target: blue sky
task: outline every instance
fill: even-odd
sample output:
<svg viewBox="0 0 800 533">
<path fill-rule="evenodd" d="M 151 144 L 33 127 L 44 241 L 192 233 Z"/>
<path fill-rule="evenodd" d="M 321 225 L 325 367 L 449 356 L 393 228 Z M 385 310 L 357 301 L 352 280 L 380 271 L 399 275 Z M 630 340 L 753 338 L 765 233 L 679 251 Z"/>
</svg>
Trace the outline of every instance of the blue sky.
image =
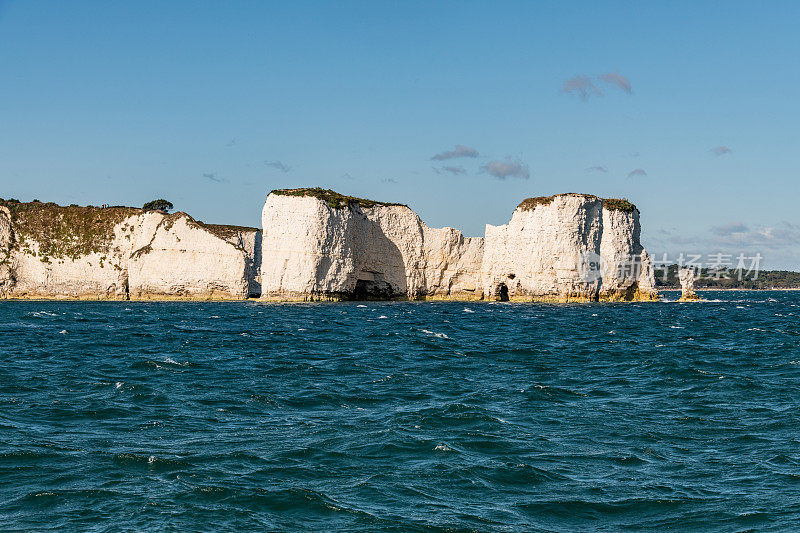
<svg viewBox="0 0 800 533">
<path fill-rule="evenodd" d="M 168 198 L 180 209 L 208 222 L 260 225 L 260 209 L 269 189 L 318 185 L 349 194 L 410 204 L 430 226 L 455 226 L 469 235 L 483 235 L 484 223 L 504 224 L 521 198 L 564 192 L 583 192 L 631 199 L 642 211 L 643 242 L 651 252 L 761 252 L 766 267 L 800 269 L 799 157 L 800 3 L 792 2 L 386 2 L 29 2 L 0 2 L 0 196 L 62 203 L 139 205 L 158 196 Z"/>
</svg>

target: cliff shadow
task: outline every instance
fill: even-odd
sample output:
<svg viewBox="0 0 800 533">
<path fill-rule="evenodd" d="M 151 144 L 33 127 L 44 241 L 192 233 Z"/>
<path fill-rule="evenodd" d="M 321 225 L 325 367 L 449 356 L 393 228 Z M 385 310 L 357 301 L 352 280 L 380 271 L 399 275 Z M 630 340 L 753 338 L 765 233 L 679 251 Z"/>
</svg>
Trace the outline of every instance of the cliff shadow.
<svg viewBox="0 0 800 533">
<path fill-rule="evenodd" d="M 366 238 L 358 240 L 354 250 L 356 262 L 355 281 L 354 288 L 349 297 L 354 300 L 388 300 L 415 296 L 409 294 L 407 265 L 403 254 L 398 246 L 384 231 L 380 224 L 369 219 L 361 213 L 356 211 L 353 216 L 364 217 L 359 221 Z"/>
<path fill-rule="evenodd" d="M 248 298 L 257 298 L 261 296 L 262 292 L 261 267 L 262 265 L 262 240 L 263 238 L 262 231 L 258 230 L 255 235 L 253 255 L 252 260 L 248 266 L 249 270 L 247 274 L 248 290 Z"/>
</svg>

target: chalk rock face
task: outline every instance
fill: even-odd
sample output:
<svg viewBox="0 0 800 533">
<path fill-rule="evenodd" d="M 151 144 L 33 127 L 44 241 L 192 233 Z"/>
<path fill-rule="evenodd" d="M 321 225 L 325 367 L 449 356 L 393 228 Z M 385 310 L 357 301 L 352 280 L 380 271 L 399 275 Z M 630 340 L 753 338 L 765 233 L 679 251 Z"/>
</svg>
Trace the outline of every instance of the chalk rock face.
<svg viewBox="0 0 800 533">
<path fill-rule="evenodd" d="M 0 250 L 7 250 L 10 245 L 12 240 L 11 221 L 11 215 L 9 209 L 4 206 L 0 206 Z"/>
<path fill-rule="evenodd" d="M 639 242 L 640 230 L 638 212 L 629 202 L 603 200 L 595 196 L 578 194 L 564 194 L 551 197 L 533 198 L 523 201 L 517 208 L 508 224 L 501 226 L 487 225 L 482 270 L 482 285 L 485 296 L 489 299 L 531 301 L 651 300 L 657 298 L 651 260 Z"/>
<path fill-rule="evenodd" d="M 680 268 L 678 272 L 679 282 L 680 280 L 682 294 L 679 301 L 695 301 L 700 300 L 700 297 L 695 293 L 694 288 L 696 273 L 695 269 L 691 268 Z"/>
<path fill-rule="evenodd" d="M 14 283 L 10 263 L 10 248 L 13 237 L 11 226 L 11 215 L 9 210 L 5 206 L 0 206 L 0 298 L 4 297 Z"/>
<path fill-rule="evenodd" d="M 428 228 L 426 225 L 423 229 L 425 268 L 424 272 L 426 293 L 427 297 L 436 298 L 480 299 L 482 295 L 480 284 L 480 269 L 484 252 L 484 239 L 477 237 L 464 237 L 461 232 L 453 228 Z"/>
<path fill-rule="evenodd" d="M 240 235 L 229 240 L 222 235 L 216 235 L 205 226 L 200 225 L 184 214 L 162 216 L 152 232 L 145 232 L 151 240 L 131 253 L 128 265 L 128 279 L 130 296 L 137 299 L 166 297 L 170 296 L 212 299 L 246 299 L 250 293 L 252 265 L 253 259 L 248 256 Z"/>
<path fill-rule="evenodd" d="M 468 238 L 453 228 L 428 228 L 408 206 L 353 198 L 324 189 L 289 189 L 270 193 L 262 211 L 263 233 L 253 228 L 204 224 L 183 213 L 172 214 L 124 207 L 100 208 L 0 201 L 0 297 L 122 299 L 242 299 L 255 296 L 276 300 L 427 298 L 434 299 L 490 299 L 528 301 L 645 300 L 657 298 L 651 259 L 640 243 L 639 212 L 625 200 L 604 200 L 592 195 L 568 194 L 523 200 L 507 225 L 486 227 L 485 238 Z"/>
<path fill-rule="evenodd" d="M 262 212 L 263 233 L 261 277 L 263 299 L 313 299 L 458 297 L 471 296 L 476 292 L 482 245 L 481 239 L 467 239 L 459 232 L 450 228 L 429 229 L 410 208 L 402 205 L 381 203 L 341 196 L 334 192 L 317 189 L 273 191 L 268 197 Z"/>
<path fill-rule="evenodd" d="M 260 296 L 261 292 L 261 281 L 260 272 L 262 248 L 262 232 L 254 228 L 236 227 L 232 231 L 230 226 L 223 226 L 228 232 L 224 239 L 232 244 L 244 253 L 245 263 L 245 276 L 248 281 L 248 297 L 253 297 Z"/>
<path fill-rule="evenodd" d="M 596 299 L 600 284 L 599 279 L 581 274 L 581 259 L 599 251 L 602 233 L 602 201 L 596 197 L 570 194 L 521 204 L 514 212 L 509 223 L 498 227 L 487 225 L 482 272 L 484 293 L 490 298 L 518 300 L 549 299 L 562 301 L 588 299 Z"/>
<path fill-rule="evenodd" d="M 622 300 L 656 300 L 658 295 L 655 283 L 654 271 L 651 257 L 644 249 L 640 242 L 641 227 L 638 209 L 629 204 L 617 209 L 619 201 L 605 200 L 603 210 L 603 229 L 600 246 L 601 266 L 601 278 L 600 299 L 613 301 Z M 612 208 L 607 207 L 610 203 Z"/>
<path fill-rule="evenodd" d="M 11 211 L 5 207 L 15 242 L 7 246 L 5 286 L 3 270 L 0 266 L 0 296 L 35 298 L 142 299 L 151 298 L 244 299 L 258 289 L 255 274 L 260 252 L 257 248 L 258 231 L 254 229 L 206 225 L 197 222 L 183 212 L 169 215 L 162 212 L 125 208 L 62 207 L 51 204 L 10 204 Z M 3 216 L 0 212 L 0 242 L 3 241 Z"/>
</svg>

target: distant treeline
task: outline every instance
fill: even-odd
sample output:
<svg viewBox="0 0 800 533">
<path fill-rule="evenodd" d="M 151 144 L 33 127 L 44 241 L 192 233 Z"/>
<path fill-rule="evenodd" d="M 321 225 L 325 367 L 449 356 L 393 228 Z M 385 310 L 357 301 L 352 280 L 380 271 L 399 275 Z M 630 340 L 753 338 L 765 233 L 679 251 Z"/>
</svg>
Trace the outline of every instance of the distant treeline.
<svg viewBox="0 0 800 533">
<path fill-rule="evenodd" d="M 800 288 L 800 272 L 780 270 L 761 270 L 757 272 L 742 271 L 740 280 L 740 271 L 732 269 L 715 269 L 701 268 L 695 280 L 695 289 L 713 289 L 717 288 L 724 289 L 745 289 Z M 680 283 L 678 279 L 678 265 L 668 265 L 665 276 L 664 267 L 655 267 L 656 287 L 662 289 L 680 289 Z"/>
</svg>

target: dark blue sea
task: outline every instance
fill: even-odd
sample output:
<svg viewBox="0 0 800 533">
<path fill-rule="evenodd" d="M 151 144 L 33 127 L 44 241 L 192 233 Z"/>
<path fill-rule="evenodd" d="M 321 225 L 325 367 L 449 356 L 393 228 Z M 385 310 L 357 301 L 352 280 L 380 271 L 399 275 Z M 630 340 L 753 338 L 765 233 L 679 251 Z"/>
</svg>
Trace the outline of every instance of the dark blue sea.
<svg viewBox="0 0 800 533">
<path fill-rule="evenodd" d="M 88 530 L 97 531 L 186 530 L 437 531 L 798 530 L 800 516 L 800 292 L 708 292 L 703 303 L 582 304 L 568 305 L 485 303 L 343 303 L 339 304 L 0 302 L 0 530 Z"/>
</svg>

